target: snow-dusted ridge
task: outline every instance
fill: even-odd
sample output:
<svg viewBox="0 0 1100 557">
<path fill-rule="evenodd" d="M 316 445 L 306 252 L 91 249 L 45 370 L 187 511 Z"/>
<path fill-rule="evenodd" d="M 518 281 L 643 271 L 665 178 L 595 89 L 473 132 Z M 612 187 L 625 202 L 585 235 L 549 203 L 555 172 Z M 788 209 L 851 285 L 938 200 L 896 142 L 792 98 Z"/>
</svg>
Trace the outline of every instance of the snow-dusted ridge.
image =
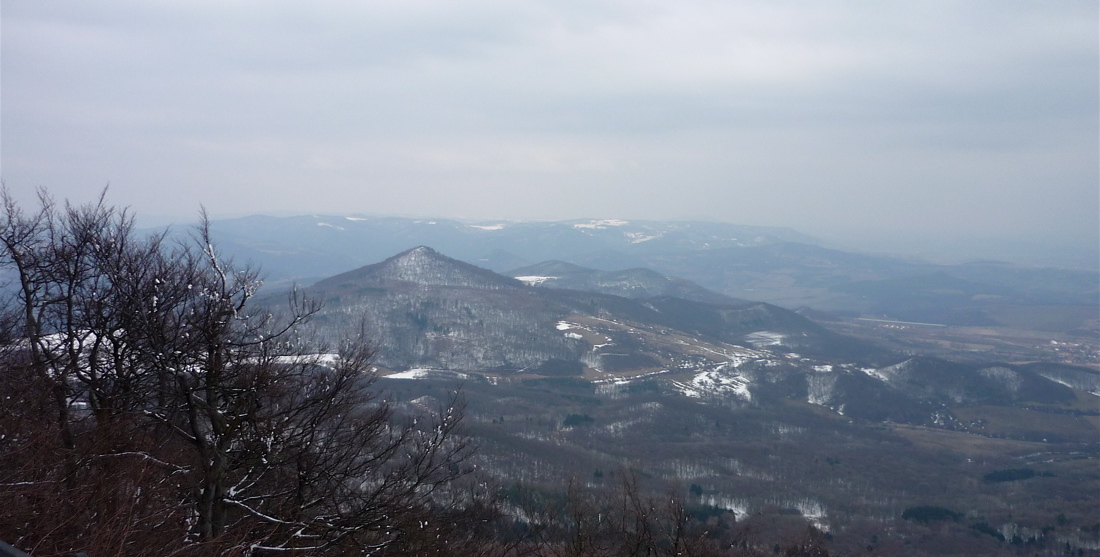
<svg viewBox="0 0 1100 557">
<path fill-rule="evenodd" d="M 605 229 L 609 227 L 618 227 L 630 224 L 629 221 L 614 219 L 606 219 L 602 220 L 595 220 L 584 223 L 576 223 L 571 226 L 577 229 Z"/>
</svg>

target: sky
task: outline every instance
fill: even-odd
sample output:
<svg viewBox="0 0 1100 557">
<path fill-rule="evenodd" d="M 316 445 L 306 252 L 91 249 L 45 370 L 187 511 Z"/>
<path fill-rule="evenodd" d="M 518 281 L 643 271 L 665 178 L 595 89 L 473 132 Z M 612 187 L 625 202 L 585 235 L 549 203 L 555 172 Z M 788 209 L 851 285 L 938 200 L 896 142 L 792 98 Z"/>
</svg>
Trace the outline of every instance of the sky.
<svg viewBox="0 0 1100 557">
<path fill-rule="evenodd" d="M 1069 260 L 1100 258 L 1100 17 L 1096 0 L 870 2 L 866 1 L 432 0 L 237 1 L 5 0 L 0 8 L 0 178 L 15 197 L 29 203 L 40 186 L 59 199 L 88 202 L 109 184 L 108 199 L 150 219 L 194 220 L 202 205 L 213 215 L 347 213 L 503 220 L 591 218 L 692 219 L 787 227 L 845 245 L 874 251 L 1002 257 L 1066 254 Z"/>
</svg>

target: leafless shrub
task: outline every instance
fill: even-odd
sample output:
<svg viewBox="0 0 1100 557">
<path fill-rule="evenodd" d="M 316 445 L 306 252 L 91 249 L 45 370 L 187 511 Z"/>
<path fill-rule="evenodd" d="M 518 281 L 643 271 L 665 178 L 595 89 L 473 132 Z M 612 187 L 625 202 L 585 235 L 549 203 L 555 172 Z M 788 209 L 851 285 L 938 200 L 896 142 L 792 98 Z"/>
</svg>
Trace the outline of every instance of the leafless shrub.
<svg viewBox="0 0 1100 557">
<path fill-rule="evenodd" d="M 413 528 L 438 513 L 432 494 L 465 473 L 463 462 L 471 449 L 461 434 L 462 404 L 455 396 L 436 414 L 397 417 L 391 404 L 373 389 L 372 352 L 363 334 L 352 335 L 333 350 L 304 334 L 302 327 L 320 306 L 293 292 L 282 315 L 254 307 L 253 298 L 260 284 L 258 272 L 223 258 L 214 245 L 205 216 L 188 242 L 169 244 L 165 234 L 137 237 L 129 214 L 104 203 L 61 209 L 43 192 L 37 212 L 26 214 L 5 191 L 0 219 L 0 261 L 17 279 L 3 313 L 3 405 L 0 415 L 0 495 L 0 537 L 43 557 L 82 550 L 94 555 L 235 555 L 294 552 L 316 554 L 391 552 L 410 544 L 426 547 Z"/>
</svg>

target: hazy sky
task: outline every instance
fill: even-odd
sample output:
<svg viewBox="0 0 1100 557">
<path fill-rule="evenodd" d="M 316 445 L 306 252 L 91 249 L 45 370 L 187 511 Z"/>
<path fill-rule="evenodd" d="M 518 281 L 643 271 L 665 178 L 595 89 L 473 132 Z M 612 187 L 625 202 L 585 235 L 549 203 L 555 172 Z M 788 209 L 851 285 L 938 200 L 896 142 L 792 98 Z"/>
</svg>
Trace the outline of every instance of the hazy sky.
<svg viewBox="0 0 1100 557">
<path fill-rule="evenodd" d="M 193 218 L 202 203 L 215 215 L 265 212 L 394 214 L 495 219 L 624 218 L 690 218 L 793 227 L 803 232 L 891 246 L 956 237 L 987 241 L 1028 239 L 1035 244 L 1095 246 L 1100 232 L 1100 26 L 1097 1 L 781 2 L 598 0 L 572 1 L 224 1 L 4 0 L 2 7 L 0 174 L 10 190 L 27 199 L 38 185 L 59 197 L 84 201 L 110 182 L 110 199 L 144 214 Z"/>
</svg>

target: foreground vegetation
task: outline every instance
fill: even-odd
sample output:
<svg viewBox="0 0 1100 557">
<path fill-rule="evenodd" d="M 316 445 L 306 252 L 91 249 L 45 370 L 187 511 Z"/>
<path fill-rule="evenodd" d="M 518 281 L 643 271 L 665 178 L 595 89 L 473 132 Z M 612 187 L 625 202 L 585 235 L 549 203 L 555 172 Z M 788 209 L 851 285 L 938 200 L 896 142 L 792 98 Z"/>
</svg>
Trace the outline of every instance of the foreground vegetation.
<svg viewBox="0 0 1100 557">
<path fill-rule="evenodd" d="M 436 505 L 436 492 L 463 474 L 462 463 L 470 450 L 456 433 L 462 410 L 453 403 L 437 412 L 402 420 L 371 387 L 370 350 L 361 335 L 349 335 L 342 345 L 328 348 L 307 337 L 301 328 L 318 306 L 293 294 L 283 314 L 253 308 L 250 302 L 259 284 L 257 273 L 224 260 L 214 247 L 204 220 L 187 242 L 169 244 L 164 236 L 138 237 L 127 214 L 104 204 L 59 208 L 44 194 L 37 212 L 27 214 L 5 194 L 0 239 L 16 291 L 5 307 L 4 404 L 0 416 L 0 487 L 4 504 L 0 514 L 4 538 L 44 556 L 88 547 L 96 555 L 228 554 L 389 546 Z"/>
</svg>

